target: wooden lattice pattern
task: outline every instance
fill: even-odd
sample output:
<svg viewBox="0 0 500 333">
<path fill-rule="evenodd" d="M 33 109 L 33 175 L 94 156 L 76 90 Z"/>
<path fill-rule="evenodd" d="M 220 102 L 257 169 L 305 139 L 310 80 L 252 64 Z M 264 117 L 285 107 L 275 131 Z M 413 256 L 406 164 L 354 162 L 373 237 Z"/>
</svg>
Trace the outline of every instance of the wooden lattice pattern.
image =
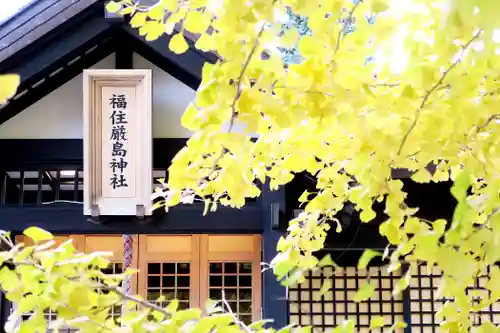
<svg viewBox="0 0 500 333">
<path fill-rule="evenodd" d="M 434 266 L 430 272 L 426 266 L 421 265 L 412 268 L 412 278 L 410 286 L 411 318 L 411 322 L 412 332 L 423 333 L 432 333 L 439 332 L 439 328 L 440 320 L 435 318 L 435 314 L 440 310 L 448 299 L 438 297 L 438 289 L 442 276 L 442 272 Z M 491 322 L 497 325 L 500 324 L 500 301 L 493 304 L 472 315 L 472 322 L 476 327 L 487 321 Z M 467 293 L 474 292 L 474 301 L 479 301 L 479 299 L 488 295 L 489 291 L 485 288 L 489 278 L 489 268 L 476 279 L 474 286 L 467 288 Z"/>
<path fill-rule="evenodd" d="M 172 300 L 177 299 L 179 302 L 179 309 L 185 309 L 189 308 L 190 302 L 190 290 L 191 268 L 190 263 L 182 262 L 157 262 L 153 263 L 148 263 L 147 284 L 147 298 L 151 301 L 155 301 L 162 296 L 164 297 L 164 301 L 157 305 L 165 307 Z"/>
<path fill-rule="evenodd" d="M 231 311 L 238 314 L 240 320 L 250 324 L 252 317 L 252 262 L 211 262 L 209 265 L 209 297 L 213 300 L 222 300 L 224 298 L 229 306 Z"/>
<path fill-rule="evenodd" d="M 327 331 L 349 319 L 354 321 L 358 330 L 362 332 L 368 332 L 372 316 L 385 316 L 387 326 L 396 321 L 403 321 L 403 302 L 401 296 L 394 298 L 392 292 L 394 286 L 400 278 L 400 274 L 388 273 L 383 269 L 378 267 L 372 267 L 367 270 L 359 270 L 355 267 L 348 267 L 333 269 L 325 266 L 321 271 L 310 273 L 305 282 L 290 289 L 289 294 L 289 300 L 290 322 L 303 326 L 312 325 L 316 331 Z M 356 303 L 353 300 L 358 288 L 368 281 L 368 275 L 370 283 L 375 287 L 375 292 L 372 298 L 366 302 Z M 331 279 L 331 289 L 325 294 L 321 296 L 320 289 L 326 279 Z"/>
</svg>

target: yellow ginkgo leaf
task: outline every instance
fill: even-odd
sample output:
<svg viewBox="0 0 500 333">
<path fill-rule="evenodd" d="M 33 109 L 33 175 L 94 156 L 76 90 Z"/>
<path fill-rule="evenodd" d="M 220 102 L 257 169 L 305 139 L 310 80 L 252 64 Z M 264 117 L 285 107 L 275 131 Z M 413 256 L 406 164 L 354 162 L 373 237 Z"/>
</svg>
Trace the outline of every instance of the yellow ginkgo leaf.
<svg viewBox="0 0 500 333">
<path fill-rule="evenodd" d="M 150 9 L 148 13 L 149 18 L 153 19 L 154 20 L 161 20 L 163 16 L 164 12 L 163 6 L 157 4 Z"/>
<path fill-rule="evenodd" d="M 189 46 L 183 34 L 182 33 L 178 33 L 172 37 L 169 43 L 169 49 L 173 52 L 177 54 L 181 54 L 188 50 Z"/>
<path fill-rule="evenodd" d="M 131 27 L 136 28 L 137 28 L 144 25 L 146 23 L 146 19 L 148 14 L 143 12 L 137 12 L 132 18 L 130 21 L 130 23 Z"/>
<path fill-rule="evenodd" d="M 203 33 L 208 29 L 210 22 L 210 21 L 207 15 L 199 11 L 191 11 L 187 16 L 186 20 L 184 24 L 185 29 L 193 33 Z"/>
<path fill-rule="evenodd" d="M 0 104 L 5 104 L 8 100 L 14 96 L 20 83 L 20 76 L 16 74 L 6 74 L 4 75 L 0 75 Z"/>
<path fill-rule="evenodd" d="M 110 1 L 106 6 L 106 10 L 111 13 L 118 13 L 121 8 L 121 4 L 114 1 Z"/>
</svg>

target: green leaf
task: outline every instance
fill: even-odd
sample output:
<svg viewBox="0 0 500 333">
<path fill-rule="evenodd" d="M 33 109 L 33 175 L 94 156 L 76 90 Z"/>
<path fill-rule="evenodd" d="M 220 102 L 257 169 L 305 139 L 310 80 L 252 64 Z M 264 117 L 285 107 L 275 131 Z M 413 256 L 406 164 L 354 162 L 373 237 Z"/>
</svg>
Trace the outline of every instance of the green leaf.
<svg viewBox="0 0 500 333">
<path fill-rule="evenodd" d="M 379 328 L 384 326 L 384 317 L 382 316 L 373 316 L 370 321 L 370 329 L 372 329 Z"/>
<path fill-rule="evenodd" d="M 378 257 L 376 256 L 381 256 L 383 255 L 379 252 L 371 249 L 366 249 L 361 256 L 358 261 L 357 269 L 366 269 L 373 258 Z"/>
<path fill-rule="evenodd" d="M 147 17 L 147 13 L 143 12 L 136 12 L 130 21 L 130 24 L 132 28 L 137 28 L 143 26 L 146 22 Z"/>
<path fill-rule="evenodd" d="M 360 214 L 360 220 L 363 222 L 369 222 L 373 220 L 376 216 L 376 212 L 370 207 L 368 209 L 364 209 Z"/>
<path fill-rule="evenodd" d="M 14 96 L 17 91 L 18 87 L 20 83 L 20 76 L 16 74 L 6 74 L 4 75 L 0 75 L 0 104 L 5 104 L 8 100 Z"/>
<path fill-rule="evenodd" d="M 369 283 L 364 283 L 359 289 L 356 294 L 353 300 L 357 303 L 367 300 L 372 296 L 374 291 L 375 291 L 375 287 Z"/>
<path fill-rule="evenodd" d="M 458 202 L 464 201 L 466 199 L 467 195 L 467 191 L 471 183 L 471 177 L 469 173 L 465 170 L 462 170 L 455 180 L 453 185 L 451 189 L 451 194 L 455 197 Z"/>
<path fill-rule="evenodd" d="M 164 12 L 163 6 L 159 5 L 154 5 L 149 11 L 147 16 L 154 20 L 161 20 L 163 16 Z"/>
<path fill-rule="evenodd" d="M 173 299 L 169 304 L 166 309 L 167 312 L 171 313 L 175 313 L 177 310 L 179 305 L 179 301 L 177 299 Z"/>
<path fill-rule="evenodd" d="M 30 227 L 26 229 L 25 229 L 23 233 L 28 237 L 31 239 L 36 243 L 43 241 L 51 240 L 55 237 L 49 232 L 37 227 Z"/>
<path fill-rule="evenodd" d="M 401 329 L 405 329 L 407 326 L 406 322 L 402 321 L 396 321 L 391 327 L 391 332 L 399 332 Z"/>
<path fill-rule="evenodd" d="M 209 199 L 205 199 L 204 202 L 204 207 L 203 214 L 201 215 L 206 216 L 206 214 L 207 214 L 210 207 L 211 201 Z"/>
<path fill-rule="evenodd" d="M 308 198 L 311 193 L 306 190 L 301 194 L 301 195 L 298 200 L 300 202 L 307 202 L 308 200 Z"/>
<path fill-rule="evenodd" d="M 169 43 L 169 49 L 173 52 L 177 54 L 181 54 L 187 51 L 189 47 L 188 43 L 187 43 L 183 34 L 182 33 L 178 33 L 172 37 Z"/>
<path fill-rule="evenodd" d="M 337 267 L 337 265 L 332 259 L 330 254 L 326 254 L 319 262 L 318 265 L 319 267 L 323 267 L 328 266 Z"/>
<path fill-rule="evenodd" d="M 110 1 L 106 6 L 106 10 L 111 13 L 116 13 L 120 11 L 121 7 L 120 3 L 118 3 L 114 1 Z"/>
<path fill-rule="evenodd" d="M 320 291 L 320 295 L 324 295 L 328 292 L 329 292 L 332 286 L 332 280 L 330 279 L 326 279 L 321 287 Z"/>
<path fill-rule="evenodd" d="M 371 8 L 374 13 L 378 13 L 386 11 L 389 7 L 386 2 L 386 1 L 383 0 L 373 1 Z"/>
<path fill-rule="evenodd" d="M 190 308 L 192 309 L 188 309 L 176 312 L 174 316 L 172 318 L 173 321 L 178 321 L 185 322 L 187 321 L 199 319 L 201 315 L 201 310 L 200 310 L 196 308 Z"/>
<path fill-rule="evenodd" d="M 36 307 L 39 301 L 38 297 L 32 294 L 29 294 L 21 299 L 18 304 L 18 311 L 21 313 L 25 313 L 33 311 Z"/>
<path fill-rule="evenodd" d="M 157 311 L 153 311 L 152 314 L 155 320 L 157 321 L 161 321 L 165 319 L 165 314 L 161 312 Z"/>
<path fill-rule="evenodd" d="M 185 29 L 193 33 L 198 34 L 204 33 L 208 29 L 210 22 L 210 21 L 207 16 L 207 15 L 202 12 L 198 11 L 191 11 L 187 16 L 186 20 L 184 24 Z"/>
</svg>

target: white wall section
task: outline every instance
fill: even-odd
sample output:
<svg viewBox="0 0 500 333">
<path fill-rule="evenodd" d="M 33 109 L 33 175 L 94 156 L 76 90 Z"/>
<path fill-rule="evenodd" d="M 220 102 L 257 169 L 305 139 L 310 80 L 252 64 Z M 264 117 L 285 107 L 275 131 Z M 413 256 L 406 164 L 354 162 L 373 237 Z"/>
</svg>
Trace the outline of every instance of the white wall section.
<svg viewBox="0 0 500 333">
<path fill-rule="evenodd" d="M 43 98 L 0 126 L 0 139 L 78 139 L 83 137 L 83 106 L 82 73 L 50 94 Z M 138 55 L 134 55 L 134 68 L 139 69 L 152 69 L 153 79 L 153 138 L 187 138 L 191 133 L 180 125 L 180 119 L 185 109 L 195 96 L 195 91 L 190 88 Z M 114 54 L 91 67 L 95 69 L 114 69 Z"/>
</svg>

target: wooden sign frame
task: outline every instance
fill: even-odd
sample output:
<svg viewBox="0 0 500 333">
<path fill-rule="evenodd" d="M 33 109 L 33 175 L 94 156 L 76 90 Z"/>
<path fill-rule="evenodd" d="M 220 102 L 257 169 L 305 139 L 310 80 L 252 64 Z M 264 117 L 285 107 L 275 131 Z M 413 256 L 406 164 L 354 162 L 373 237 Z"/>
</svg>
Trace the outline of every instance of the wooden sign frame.
<svg viewBox="0 0 500 333">
<path fill-rule="evenodd" d="M 152 70 L 96 70 L 92 69 L 83 71 L 84 174 L 84 215 L 90 215 L 94 217 L 114 215 L 143 216 L 151 215 L 152 173 Z M 130 178 L 127 186 L 126 193 L 117 194 L 105 186 L 107 180 L 105 167 L 110 163 L 102 158 L 108 148 L 103 134 L 110 125 L 104 122 L 109 111 L 103 107 L 103 99 L 108 97 L 102 94 L 110 92 L 125 93 L 131 100 L 131 110 L 127 110 L 128 120 L 127 125 L 130 132 L 130 137 L 126 143 L 130 150 L 127 164 L 131 167 Z"/>
</svg>

